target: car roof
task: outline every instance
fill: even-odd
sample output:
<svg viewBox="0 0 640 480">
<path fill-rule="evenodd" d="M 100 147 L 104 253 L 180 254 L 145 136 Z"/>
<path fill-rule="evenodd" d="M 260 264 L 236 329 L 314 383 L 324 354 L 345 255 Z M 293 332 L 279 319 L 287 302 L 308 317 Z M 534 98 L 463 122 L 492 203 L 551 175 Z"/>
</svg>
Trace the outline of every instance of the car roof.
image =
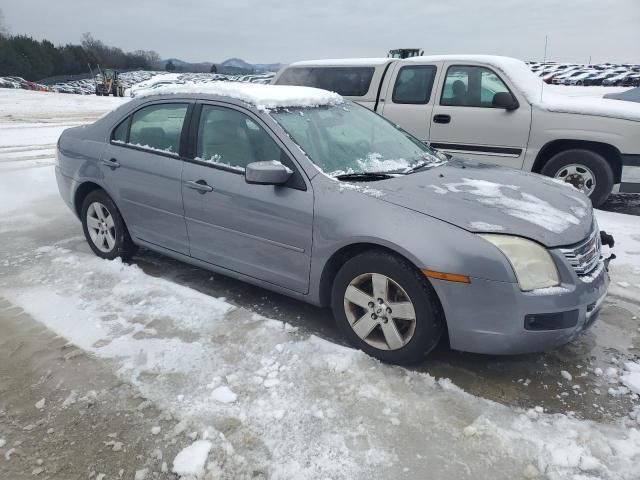
<svg viewBox="0 0 640 480">
<path fill-rule="evenodd" d="M 339 104 L 344 102 L 344 98 L 336 93 L 311 87 L 261 84 L 242 82 L 214 81 L 216 82 L 202 83 L 186 82 L 182 84 L 160 85 L 150 90 L 137 93 L 136 98 L 142 99 L 157 98 L 167 99 L 188 98 L 230 101 L 234 100 L 238 103 L 248 104 L 262 111 L 274 108 L 299 107 L 310 107 Z"/>
</svg>

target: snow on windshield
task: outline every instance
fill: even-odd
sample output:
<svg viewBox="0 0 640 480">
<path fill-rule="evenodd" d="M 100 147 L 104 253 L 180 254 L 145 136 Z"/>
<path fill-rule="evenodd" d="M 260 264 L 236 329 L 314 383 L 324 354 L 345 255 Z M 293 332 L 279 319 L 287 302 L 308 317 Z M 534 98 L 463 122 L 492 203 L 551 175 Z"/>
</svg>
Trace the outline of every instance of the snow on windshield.
<svg viewBox="0 0 640 480">
<path fill-rule="evenodd" d="M 465 193 L 478 197 L 477 201 L 488 206 L 495 206 L 510 215 L 536 225 L 554 233 L 561 233 L 566 230 L 572 225 L 578 225 L 581 221 L 576 215 L 556 208 L 544 200 L 525 192 L 520 191 L 520 187 L 513 185 L 505 185 L 483 180 L 463 178 L 462 182 L 445 184 L 441 186 L 431 185 L 437 193 L 444 194 L 448 192 Z"/>
<path fill-rule="evenodd" d="M 446 163 L 446 159 L 442 158 L 428 146 L 407 134 L 386 120 L 367 109 L 351 103 L 347 103 L 343 105 L 319 108 L 293 109 L 280 109 L 273 111 L 271 115 L 306 155 L 322 172 L 334 177 L 345 174 L 362 173 L 403 173 L 416 166 L 437 166 Z"/>
<path fill-rule="evenodd" d="M 141 92 L 138 97 L 163 94 L 205 94 L 218 95 L 237 99 L 252 105 L 263 111 L 271 109 L 286 107 L 311 107 L 343 104 L 344 99 L 336 93 L 310 87 L 275 85 L 269 85 L 235 82 L 212 82 L 207 84 L 188 82 L 183 84 L 161 85 L 154 89 Z"/>
</svg>

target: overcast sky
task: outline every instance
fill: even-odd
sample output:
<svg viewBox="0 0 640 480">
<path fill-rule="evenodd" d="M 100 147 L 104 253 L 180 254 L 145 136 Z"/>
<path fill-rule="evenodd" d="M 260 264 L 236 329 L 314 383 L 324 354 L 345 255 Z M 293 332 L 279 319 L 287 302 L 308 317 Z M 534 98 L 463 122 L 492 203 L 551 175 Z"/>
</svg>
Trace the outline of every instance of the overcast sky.
<svg viewBox="0 0 640 480">
<path fill-rule="evenodd" d="M 593 62 L 640 62 L 640 0 L 312 0 L 114 0 L 100 1 L 78 0 L 3 0 L 0 4 L 9 31 L 49 39 L 55 43 L 79 42 L 82 33 L 88 31 L 106 43 L 127 50 L 155 50 L 164 58 L 175 57 L 188 61 L 221 61 L 231 57 L 239 57 L 251 62 L 288 62 L 305 59 L 363 56 L 385 56 L 390 48 L 422 46 L 427 54 L 448 53 L 478 53 L 507 55 L 527 60 L 541 60 L 544 54 L 545 34 L 549 36 L 548 61 L 587 62 L 590 56 Z"/>
</svg>

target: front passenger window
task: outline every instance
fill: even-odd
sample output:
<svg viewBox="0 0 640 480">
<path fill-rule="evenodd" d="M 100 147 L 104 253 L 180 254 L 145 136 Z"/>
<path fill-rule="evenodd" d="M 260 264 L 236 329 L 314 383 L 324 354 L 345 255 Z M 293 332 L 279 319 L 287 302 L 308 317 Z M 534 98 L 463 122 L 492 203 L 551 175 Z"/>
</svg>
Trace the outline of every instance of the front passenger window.
<svg viewBox="0 0 640 480">
<path fill-rule="evenodd" d="M 281 160 L 283 155 L 280 148 L 266 131 L 248 116 L 240 112 L 229 108 L 207 105 L 203 105 L 200 118 L 197 146 L 197 159 L 238 169 L 243 169 L 250 163 L 258 161 L 275 160 Z"/>
<path fill-rule="evenodd" d="M 179 150 L 181 134 L 185 116 L 187 111 L 187 104 L 158 104 L 145 107 L 133 114 L 128 143 L 137 146 L 177 154 Z"/>
</svg>

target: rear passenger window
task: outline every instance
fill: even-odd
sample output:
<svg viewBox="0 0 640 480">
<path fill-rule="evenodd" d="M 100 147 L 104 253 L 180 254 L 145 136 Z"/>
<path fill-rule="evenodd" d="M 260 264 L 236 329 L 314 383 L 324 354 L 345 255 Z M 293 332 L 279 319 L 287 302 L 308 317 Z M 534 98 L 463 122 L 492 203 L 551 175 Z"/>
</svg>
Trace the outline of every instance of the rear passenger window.
<svg viewBox="0 0 640 480">
<path fill-rule="evenodd" d="M 163 104 L 153 105 L 143 108 L 135 113 L 132 118 L 128 144 L 167 152 L 177 154 L 179 150 L 181 134 L 185 116 L 187 111 L 187 104 L 172 104 Z"/>
<path fill-rule="evenodd" d="M 344 96 L 365 96 L 369 90 L 373 75 L 375 71 L 375 67 L 293 67 L 285 71 L 278 80 L 277 84 L 286 85 L 298 85 L 314 87 L 332 91 Z"/>
<path fill-rule="evenodd" d="M 414 66 L 405 66 L 400 69 L 394 86 L 392 97 L 393 103 L 400 104 L 427 104 L 430 98 L 436 72 L 436 67 L 431 65 L 418 65 Z"/>
<path fill-rule="evenodd" d="M 489 108 L 493 106 L 493 99 L 496 93 L 509 92 L 509 89 L 495 72 L 487 68 L 478 66 L 451 66 L 447 71 L 446 77 L 441 99 L 441 105 L 456 106 L 481 107 L 487 107 Z"/>
<path fill-rule="evenodd" d="M 113 132 L 112 139 L 113 141 L 121 143 L 125 143 L 127 140 L 127 136 L 129 124 L 129 119 L 128 117 L 118 125 Z"/>
</svg>

